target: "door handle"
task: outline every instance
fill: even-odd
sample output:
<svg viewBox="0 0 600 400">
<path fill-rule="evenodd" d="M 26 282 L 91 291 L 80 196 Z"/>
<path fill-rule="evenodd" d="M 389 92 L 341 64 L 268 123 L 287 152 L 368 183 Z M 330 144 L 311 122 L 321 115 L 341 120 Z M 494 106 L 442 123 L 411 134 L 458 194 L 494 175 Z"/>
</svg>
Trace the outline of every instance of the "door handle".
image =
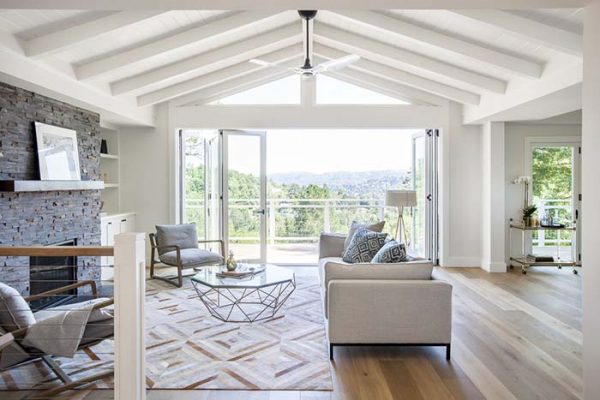
<svg viewBox="0 0 600 400">
<path fill-rule="evenodd" d="M 254 211 L 255 214 L 260 214 L 265 215 L 265 209 L 257 209 L 255 210 Z"/>
<path fill-rule="evenodd" d="M 426 197 L 427 200 L 431 201 L 432 199 L 432 195 L 430 194 L 429 193 Z"/>
</svg>

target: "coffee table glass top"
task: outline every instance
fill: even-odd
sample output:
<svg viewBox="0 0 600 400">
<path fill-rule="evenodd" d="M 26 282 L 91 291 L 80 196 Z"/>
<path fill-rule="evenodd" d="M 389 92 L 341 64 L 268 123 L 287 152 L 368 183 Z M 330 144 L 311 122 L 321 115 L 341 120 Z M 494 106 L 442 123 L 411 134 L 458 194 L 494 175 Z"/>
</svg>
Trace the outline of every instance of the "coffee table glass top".
<svg viewBox="0 0 600 400">
<path fill-rule="evenodd" d="M 194 282 L 202 284 L 206 286 L 217 288 L 260 288 L 294 280 L 294 274 L 291 270 L 270 264 L 255 264 L 243 263 L 244 266 L 251 267 L 258 269 L 264 267 L 265 270 L 254 275 L 242 278 L 237 278 L 227 277 L 223 278 L 216 275 L 218 272 L 227 270 L 225 266 L 215 266 L 205 267 L 191 278 Z"/>
</svg>

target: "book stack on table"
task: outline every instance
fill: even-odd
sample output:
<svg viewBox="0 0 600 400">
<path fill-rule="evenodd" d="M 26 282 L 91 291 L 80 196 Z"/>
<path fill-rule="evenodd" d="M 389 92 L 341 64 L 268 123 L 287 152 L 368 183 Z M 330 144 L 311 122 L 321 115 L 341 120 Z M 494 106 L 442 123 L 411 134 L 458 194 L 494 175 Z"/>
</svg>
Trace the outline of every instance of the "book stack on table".
<svg viewBox="0 0 600 400">
<path fill-rule="evenodd" d="M 527 256 L 527 260 L 529 263 L 544 262 L 554 262 L 554 258 L 553 256 L 541 255 L 528 254 Z"/>
</svg>

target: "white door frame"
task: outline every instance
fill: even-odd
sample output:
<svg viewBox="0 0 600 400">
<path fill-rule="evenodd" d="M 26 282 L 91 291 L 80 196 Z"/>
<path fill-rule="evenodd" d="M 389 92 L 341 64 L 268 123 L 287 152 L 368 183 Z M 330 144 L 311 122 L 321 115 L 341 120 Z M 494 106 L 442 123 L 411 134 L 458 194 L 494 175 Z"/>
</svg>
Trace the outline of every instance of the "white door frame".
<svg viewBox="0 0 600 400">
<path fill-rule="evenodd" d="M 266 160 L 266 131 L 220 129 L 220 133 L 222 136 L 222 165 L 221 183 L 222 214 L 222 230 L 226 253 L 229 253 L 229 225 L 228 221 L 229 211 L 228 178 L 228 167 L 229 163 L 228 156 L 229 136 L 236 135 L 254 136 L 259 137 L 260 143 L 260 152 L 259 156 L 260 164 L 260 194 L 259 209 L 255 210 L 260 216 L 260 227 L 259 231 L 260 249 L 260 258 L 257 260 L 248 260 L 262 263 L 266 262 L 267 242 L 266 244 L 267 234 L 267 225 L 266 221 L 267 209 L 266 201 L 267 193 Z"/>
</svg>

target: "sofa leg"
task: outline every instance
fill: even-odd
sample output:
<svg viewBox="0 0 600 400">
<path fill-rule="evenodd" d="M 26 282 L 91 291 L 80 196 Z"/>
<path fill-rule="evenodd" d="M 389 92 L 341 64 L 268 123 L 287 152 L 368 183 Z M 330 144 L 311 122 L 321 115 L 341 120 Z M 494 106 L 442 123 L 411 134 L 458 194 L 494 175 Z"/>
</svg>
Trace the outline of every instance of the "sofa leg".
<svg viewBox="0 0 600 400">
<path fill-rule="evenodd" d="M 329 349 L 329 355 L 330 361 L 333 361 L 334 357 L 334 345 L 332 344 L 330 344 Z"/>
<path fill-rule="evenodd" d="M 449 361 L 451 358 L 451 345 L 449 342 L 446 346 L 446 359 Z"/>
</svg>

